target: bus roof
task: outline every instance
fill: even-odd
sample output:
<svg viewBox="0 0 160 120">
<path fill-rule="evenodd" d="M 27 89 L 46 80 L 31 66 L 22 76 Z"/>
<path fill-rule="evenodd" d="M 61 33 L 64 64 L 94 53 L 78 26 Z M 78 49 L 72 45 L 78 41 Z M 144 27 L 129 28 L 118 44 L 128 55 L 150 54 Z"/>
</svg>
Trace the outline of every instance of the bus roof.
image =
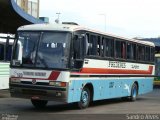
<svg viewBox="0 0 160 120">
<path fill-rule="evenodd" d="M 4 43 L 6 43 L 6 39 L 0 38 L 0 43 L 6 44 Z M 9 39 L 9 43 L 13 43 L 15 41 L 11 39 L 10 41 Z"/>
<path fill-rule="evenodd" d="M 134 39 L 130 39 L 128 38 L 122 37 L 107 33 L 91 29 L 78 25 L 64 24 L 54 24 L 48 23 L 50 24 L 38 24 L 28 25 L 22 26 L 18 28 L 18 31 L 55 31 L 53 30 L 58 31 L 65 31 L 72 32 L 80 30 L 84 30 L 95 33 L 105 35 L 111 37 L 117 38 L 118 39 L 122 39 L 128 41 L 130 41 L 138 43 L 147 45 L 151 46 L 155 46 L 154 43 L 147 41 L 143 41 Z"/>
<path fill-rule="evenodd" d="M 13 43 L 14 41 L 14 35 L 8 34 L 1 34 L 0 32 L 0 43 L 6 43 L 6 39 L 8 38 L 10 43 Z"/>
</svg>

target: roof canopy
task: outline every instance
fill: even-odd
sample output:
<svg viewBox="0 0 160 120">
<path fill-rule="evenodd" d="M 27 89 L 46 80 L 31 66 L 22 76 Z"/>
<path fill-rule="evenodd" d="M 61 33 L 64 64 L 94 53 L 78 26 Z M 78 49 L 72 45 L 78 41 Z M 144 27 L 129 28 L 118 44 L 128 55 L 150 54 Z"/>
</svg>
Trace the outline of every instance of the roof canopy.
<svg viewBox="0 0 160 120">
<path fill-rule="evenodd" d="M 32 16 L 23 11 L 15 2 L 14 0 L 0 0 L 0 33 L 9 33 L 14 34 L 19 26 L 30 24 L 35 24 L 42 23 L 44 22 L 40 20 L 36 18 L 35 18 Z"/>
</svg>

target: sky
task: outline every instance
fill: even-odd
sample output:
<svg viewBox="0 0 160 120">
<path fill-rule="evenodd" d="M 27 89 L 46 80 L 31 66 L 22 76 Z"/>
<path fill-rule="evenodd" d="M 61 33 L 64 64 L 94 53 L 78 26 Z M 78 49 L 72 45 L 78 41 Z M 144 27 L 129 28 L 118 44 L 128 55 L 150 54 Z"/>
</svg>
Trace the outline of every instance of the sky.
<svg viewBox="0 0 160 120">
<path fill-rule="evenodd" d="M 43 17 L 49 17 L 51 23 L 54 23 L 55 19 L 59 16 L 55 13 L 61 13 L 59 17 L 60 22 L 75 22 L 79 24 L 80 25 L 93 29 L 105 32 L 114 34 L 120 36 L 131 38 L 137 37 L 148 38 L 160 37 L 160 0 L 40 0 L 40 16 Z"/>
</svg>

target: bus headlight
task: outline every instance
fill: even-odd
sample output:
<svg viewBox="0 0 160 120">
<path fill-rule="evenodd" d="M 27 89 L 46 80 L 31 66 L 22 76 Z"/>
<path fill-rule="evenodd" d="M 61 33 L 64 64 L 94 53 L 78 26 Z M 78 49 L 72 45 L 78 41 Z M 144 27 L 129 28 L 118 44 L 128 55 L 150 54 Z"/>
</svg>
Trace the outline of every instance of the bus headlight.
<svg viewBox="0 0 160 120">
<path fill-rule="evenodd" d="M 10 82 L 13 83 L 20 83 L 22 81 L 18 78 L 10 78 Z"/>
<path fill-rule="evenodd" d="M 49 85 L 57 87 L 66 87 L 67 83 L 65 82 L 55 82 L 51 81 L 50 80 Z"/>
</svg>

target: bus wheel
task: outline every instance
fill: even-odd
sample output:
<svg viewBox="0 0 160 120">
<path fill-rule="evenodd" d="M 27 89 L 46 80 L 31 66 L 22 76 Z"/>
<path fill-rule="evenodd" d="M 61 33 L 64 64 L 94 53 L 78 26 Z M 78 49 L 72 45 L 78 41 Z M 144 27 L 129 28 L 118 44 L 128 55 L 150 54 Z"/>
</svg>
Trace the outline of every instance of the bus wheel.
<svg viewBox="0 0 160 120">
<path fill-rule="evenodd" d="M 137 99 L 138 91 L 138 87 L 136 83 L 135 82 L 132 86 L 131 92 L 130 101 L 135 101 Z"/>
<path fill-rule="evenodd" d="M 35 100 L 31 99 L 31 101 L 34 107 L 38 109 L 40 109 L 46 107 L 46 106 L 48 102 L 49 101 L 43 100 Z"/>
<path fill-rule="evenodd" d="M 80 109 L 84 109 L 88 107 L 90 102 L 91 97 L 90 94 L 91 96 L 90 91 L 88 88 L 89 87 L 84 87 L 81 93 L 81 97 L 79 103 L 78 101 L 78 106 Z"/>
</svg>

